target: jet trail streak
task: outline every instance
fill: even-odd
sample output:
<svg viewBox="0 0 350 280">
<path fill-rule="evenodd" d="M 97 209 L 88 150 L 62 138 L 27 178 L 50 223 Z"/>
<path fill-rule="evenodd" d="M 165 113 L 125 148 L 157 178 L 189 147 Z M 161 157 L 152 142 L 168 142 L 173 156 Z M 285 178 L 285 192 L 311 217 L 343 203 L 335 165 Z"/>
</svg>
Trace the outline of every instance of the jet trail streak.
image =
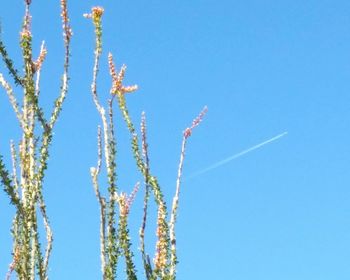
<svg viewBox="0 0 350 280">
<path fill-rule="evenodd" d="M 274 137 L 263 142 L 253 146 L 240 152 L 220 161 L 217 162 L 191 175 L 191 176 L 187 178 L 185 179 L 190 179 L 198 176 L 208 172 L 212 170 L 230 162 L 244 155 L 272 142 L 277 140 L 286 135 L 287 135 L 288 132 L 284 132 Z"/>
</svg>

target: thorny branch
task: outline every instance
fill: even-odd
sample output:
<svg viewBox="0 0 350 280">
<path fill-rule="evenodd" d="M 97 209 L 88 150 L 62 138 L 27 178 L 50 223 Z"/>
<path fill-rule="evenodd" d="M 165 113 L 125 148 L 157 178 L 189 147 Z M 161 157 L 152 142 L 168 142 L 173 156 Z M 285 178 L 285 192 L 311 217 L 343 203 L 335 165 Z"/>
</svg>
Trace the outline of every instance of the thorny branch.
<svg viewBox="0 0 350 280">
<path fill-rule="evenodd" d="M 176 266 L 177 262 L 176 251 L 175 226 L 177 213 L 181 179 L 187 139 L 191 135 L 193 128 L 200 123 L 206 111 L 206 107 L 193 122 L 191 126 L 184 131 L 178 174 L 170 221 L 167 221 L 168 214 L 165 200 L 157 178 L 150 173 L 145 116 L 143 112 L 141 123 L 141 145 L 127 107 L 125 95 L 137 90 L 138 86 L 124 86 L 123 81 L 127 67 L 123 65 L 117 72 L 111 52 L 108 55 L 109 72 L 112 79 L 111 94 L 108 104 L 108 120 L 106 116 L 106 110 L 100 102 L 97 93 L 97 77 L 99 70 L 99 63 L 102 52 L 102 29 L 101 18 L 104 11 L 102 7 L 93 7 L 91 13 L 83 16 L 92 19 L 95 29 L 95 42 L 94 63 L 91 90 L 94 103 L 101 118 L 103 134 L 98 128 L 98 158 L 97 167 L 90 168 L 95 193 L 100 205 L 100 233 L 101 255 L 101 268 L 103 275 L 103 279 L 115 279 L 117 260 L 122 255 L 125 259 L 127 280 L 137 279 L 128 227 L 128 216 L 131 204 L 138 189 L 137 185 L 129 197 L 124 193 L 118 194 L 115 181 L 116 161 L 116 143 L 114 131 L 113 109 L 112 105 L 113 99 L 117 99 L 119 109 L 130 134 L 132 152 L 138 169 L 144 178 L 145 186 L 145 193 L 143 205 L 143 214 L 141 227 L 139 232 L 140 236 L 140 247 L 145 275 L 148 280 L 165 279 L 174 280 L 176 275 Z M 153 268 L 145 247 L 145 232 L 147 220 L 149 198 L 152 192 L 157 206 L 157 228 L 156 232 L 157 238 Z M 101 196 L 97 178 L 100 173 L 103 154 L 107 171 L 109 200 Z M 116 219 L 114 215 L 114 201 L 118 202 L 119 208 L 118 225 L 115 237 L 110 230 L 110 225 L 114 226 Z M 111 246 L 113 246 L 114 253 L 112 255 Z"/>
<path fill-rule="evenodd" d="M 60 93 L 54 104 L 50 120 L 46 121 L 44 112 L 39 103 L 40 82 L 42 65 L 45 59 L 47 51 L 43 41 L 38 58 L 34 62 L 32 52 L 32 39 L 30 5 L 31 1 L 25 0 L 25 11 L 20 38 L 24 69 L 23 77 L 20 76 L 7 52 L 3 42 L 0 38 L 0 53 L 6 66 L 16 85 L 21 87 L 23 91 L 23 99 L 20 105 L 10 84 L 0 72 L 0 84 L 5 90 L 9 98 L 10 103 L 19 121 L 22 132 L 22 138 L 18 146 L 18 153 L 13 140 L 11 144 L 12 174 L 9 174 L 1 157 L 0 158 L 0 178 L 5 191 L 16 208 L 16 215 L 13 221 L 13 261 L 9 268 L 8 279 L 14 270 L 20 280 L 34 280 L 37 275 L 42 280 L 48 279 L 48 268 L 53 239 L 42 190 L 44 177 L 49 156 L 49 148 L 53 135 L 53 127 L 59 116 L 68 88 L 68 75 L 70 51 L 70 41 L 72 33 L 70 28 L 67 5 L 67 0 L 61 0 L 61 15 L 64 34 L 63 38 L 65 50 L 62 83 Z M 38 213 L 40 213 L 46 235 L 45 249 L 42 250 L 41 240 L 39 236 Z M 38 129 L 38 124 L 43 130 Z"/>
</svg>

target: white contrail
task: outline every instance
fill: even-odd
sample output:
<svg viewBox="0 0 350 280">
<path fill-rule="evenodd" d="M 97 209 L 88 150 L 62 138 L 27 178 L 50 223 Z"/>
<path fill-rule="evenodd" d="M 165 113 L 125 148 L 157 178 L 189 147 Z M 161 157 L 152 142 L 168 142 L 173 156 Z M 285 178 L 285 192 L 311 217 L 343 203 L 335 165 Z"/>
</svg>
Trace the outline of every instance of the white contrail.
<svg viewBox="0 0 350 280">
<path fill-rule="evenodd" d="M 221 166 L 244 155 L 272 142 L 275 141 L 284 136 L 289 132 L 286 131 L 274 137 L 259 144 L 253 146 L 240 152 L 220 161 L 205 168 L 204 169 L 197 172 L 186 178 L 187 180 L 196 177 L 205 173 Z"/>
</svg>

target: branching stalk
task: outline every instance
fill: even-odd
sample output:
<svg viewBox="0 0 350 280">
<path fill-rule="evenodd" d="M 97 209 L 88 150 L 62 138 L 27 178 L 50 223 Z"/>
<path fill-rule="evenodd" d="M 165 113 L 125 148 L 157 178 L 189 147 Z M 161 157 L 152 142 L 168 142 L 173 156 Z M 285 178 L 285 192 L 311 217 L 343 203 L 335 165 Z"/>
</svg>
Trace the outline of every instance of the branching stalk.
<svg viewBox="0 0 350 280">
<path fill-rule="evenodd" d="M 6 50 L 4 43 L 0 39 L 0 53 L 6 66 L 16 85 L 21 87 L 24 93 L 20 108 L 10 83 L 5 80 L 4 76 L 0 72 L 0 84 L 6 91 L 11 105 L 20 123 L 22 135 L 18 148 L 18 158 L 15 144 L 11 141 L 12 174 L 10 175 L 1 157 L 0 158 L 0 179 L 5 191 L 16 209 L 16 215 L 13 221 L 12 233 L 13 237 L 13 259 L 6 277 L 10 277 L 14 270 L 19 280 L 48 280 L 48 268 L 53 239 L 42 191 L 44 177 L 49 155 L 49 146 L 52 140 L 53 127 L 59 116 L 68 88 L 68 76 L 71 32 L 69 22 L 67 7 L 67 0 L 61 0 L 61 13 L 63 25 L 65 51 L 62 84 L 60 93 L 54 105 L 53 111 L 49 123 L 45 118 L 44 110 L 39 105 L 40 80 L 41 68 L 46 56 L 46 48 L 42 42 L 39 56 L 36 61 L 33 60 L 32 49 L 32 39 L 30 5 L 31 0 L 24 0 L 25 12 L 20 37 L 20 45 L 22 52 L 24 75 L 20 76 Z M 39 218 L 42 218 L 46 235 L 46 241 L 44 247 L 41 243 L 39 224 Z"/>
<path fill-rule="evenodd" d="M 104 11 L 102 7 L 93 7 L 91 13 L 83 16 L 92 19 L 95 29 L 95 41 L 94 62 L 91 89 L 93 101 L 101 118 L 102 126 L 98 128 L 98 152 L 97 167 L 92 167 L 90 171 L 95 192 L 100 208 L 100 232 L 101 268 L 104 280 L 113 280 L 117 277 L 116 273 L 119 256 L 124 256 L 127 280 L 137 280 L 136 270 L 131 249 L 131 241 L 128 226 L 128 218 L 130 207 L 139 188 L 137 184 L 129 197 L 124 193 L 118 193 L 116 182 L 116 143 L 114 130 L 113 101 L 115 97 L 123 119 L 130 134 L 131 147 L 137 168 L 142 175 L 145 183 L 145 194 L 143 204 L 143 213 L 142 222 L 139 233 L 140 237 L 140 247 L 144 269 L 147 280 L 175 280 L 177 263 L 175 227 L 179 201 L 180 188 L 183 165 L 187 140 L 193 130 L 201 121 L 206 111 L 206 107 L 201 113 L 184 132 L 177 178 L 175 195 L 174 195 L 170 221 L 167 220 L 168 214 L 165 199 L 157 179 L 150 171 L 147 140 L 146 135 L 146 125 L 144 113 L 142 117 L 141 126 L 141 148 L 136 130 L 129 113 L 126 102 L 126 95 L 137 90 L 137 85 L 125 86 L 123 82 L 127 66 L 123 65 L 118 72 L 113 61 L 113 55 L 109 53 L 108 58 L 109 70 L 112 81 L 111 91 L 112 97 L 108 101 L 108 114 L 99 100 L 97 90 L 97 78 L 99 71 L 99 65 L 102 52 L 102 29 L 101 18 Z M 157 237 L 153 267 L 145 248 L 145 233 L 147 221 L 149 198 L 153 194 L 157 207 L 156 235 Z M 102 197 L 98 179 L 100 174 L 103 158 L 108 180 L 108 197 Z M 119 216 L 115 213 L 116 201 L 119 206 Z"/>
</svg>

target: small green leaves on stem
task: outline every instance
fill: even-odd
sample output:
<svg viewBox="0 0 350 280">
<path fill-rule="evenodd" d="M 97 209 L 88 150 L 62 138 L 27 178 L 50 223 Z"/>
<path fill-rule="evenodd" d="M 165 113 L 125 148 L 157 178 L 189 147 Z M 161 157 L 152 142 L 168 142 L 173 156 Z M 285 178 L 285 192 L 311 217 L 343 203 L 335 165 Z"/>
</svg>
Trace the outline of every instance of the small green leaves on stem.
<svg viewBox="0 0 350 280">
<path fill-rule="evenodd" d="M 0 39 L 0 53 L 5 64 L 7 68 L 9 73 L 12 77 L 13 78 L 16 85 L 23 85 L 23 81 L 19 74 L 17 69 L 15 67 L 13 62 L 10 58 L 8 54 L 4 44 L 1 38 Z"/>
<path fill-rule="evenodd" d="M 16 208 L 22 212 L 23 212 L 22 205 L 19 197 L 17 193 L 10 177 L 10 175 L 7 169 L 6 168 L 2 158 L 2 156 L 0 156 L 0 179 L 5 191 L 8 195 L 12 204 L 16 206 Z"/>
</svg>

